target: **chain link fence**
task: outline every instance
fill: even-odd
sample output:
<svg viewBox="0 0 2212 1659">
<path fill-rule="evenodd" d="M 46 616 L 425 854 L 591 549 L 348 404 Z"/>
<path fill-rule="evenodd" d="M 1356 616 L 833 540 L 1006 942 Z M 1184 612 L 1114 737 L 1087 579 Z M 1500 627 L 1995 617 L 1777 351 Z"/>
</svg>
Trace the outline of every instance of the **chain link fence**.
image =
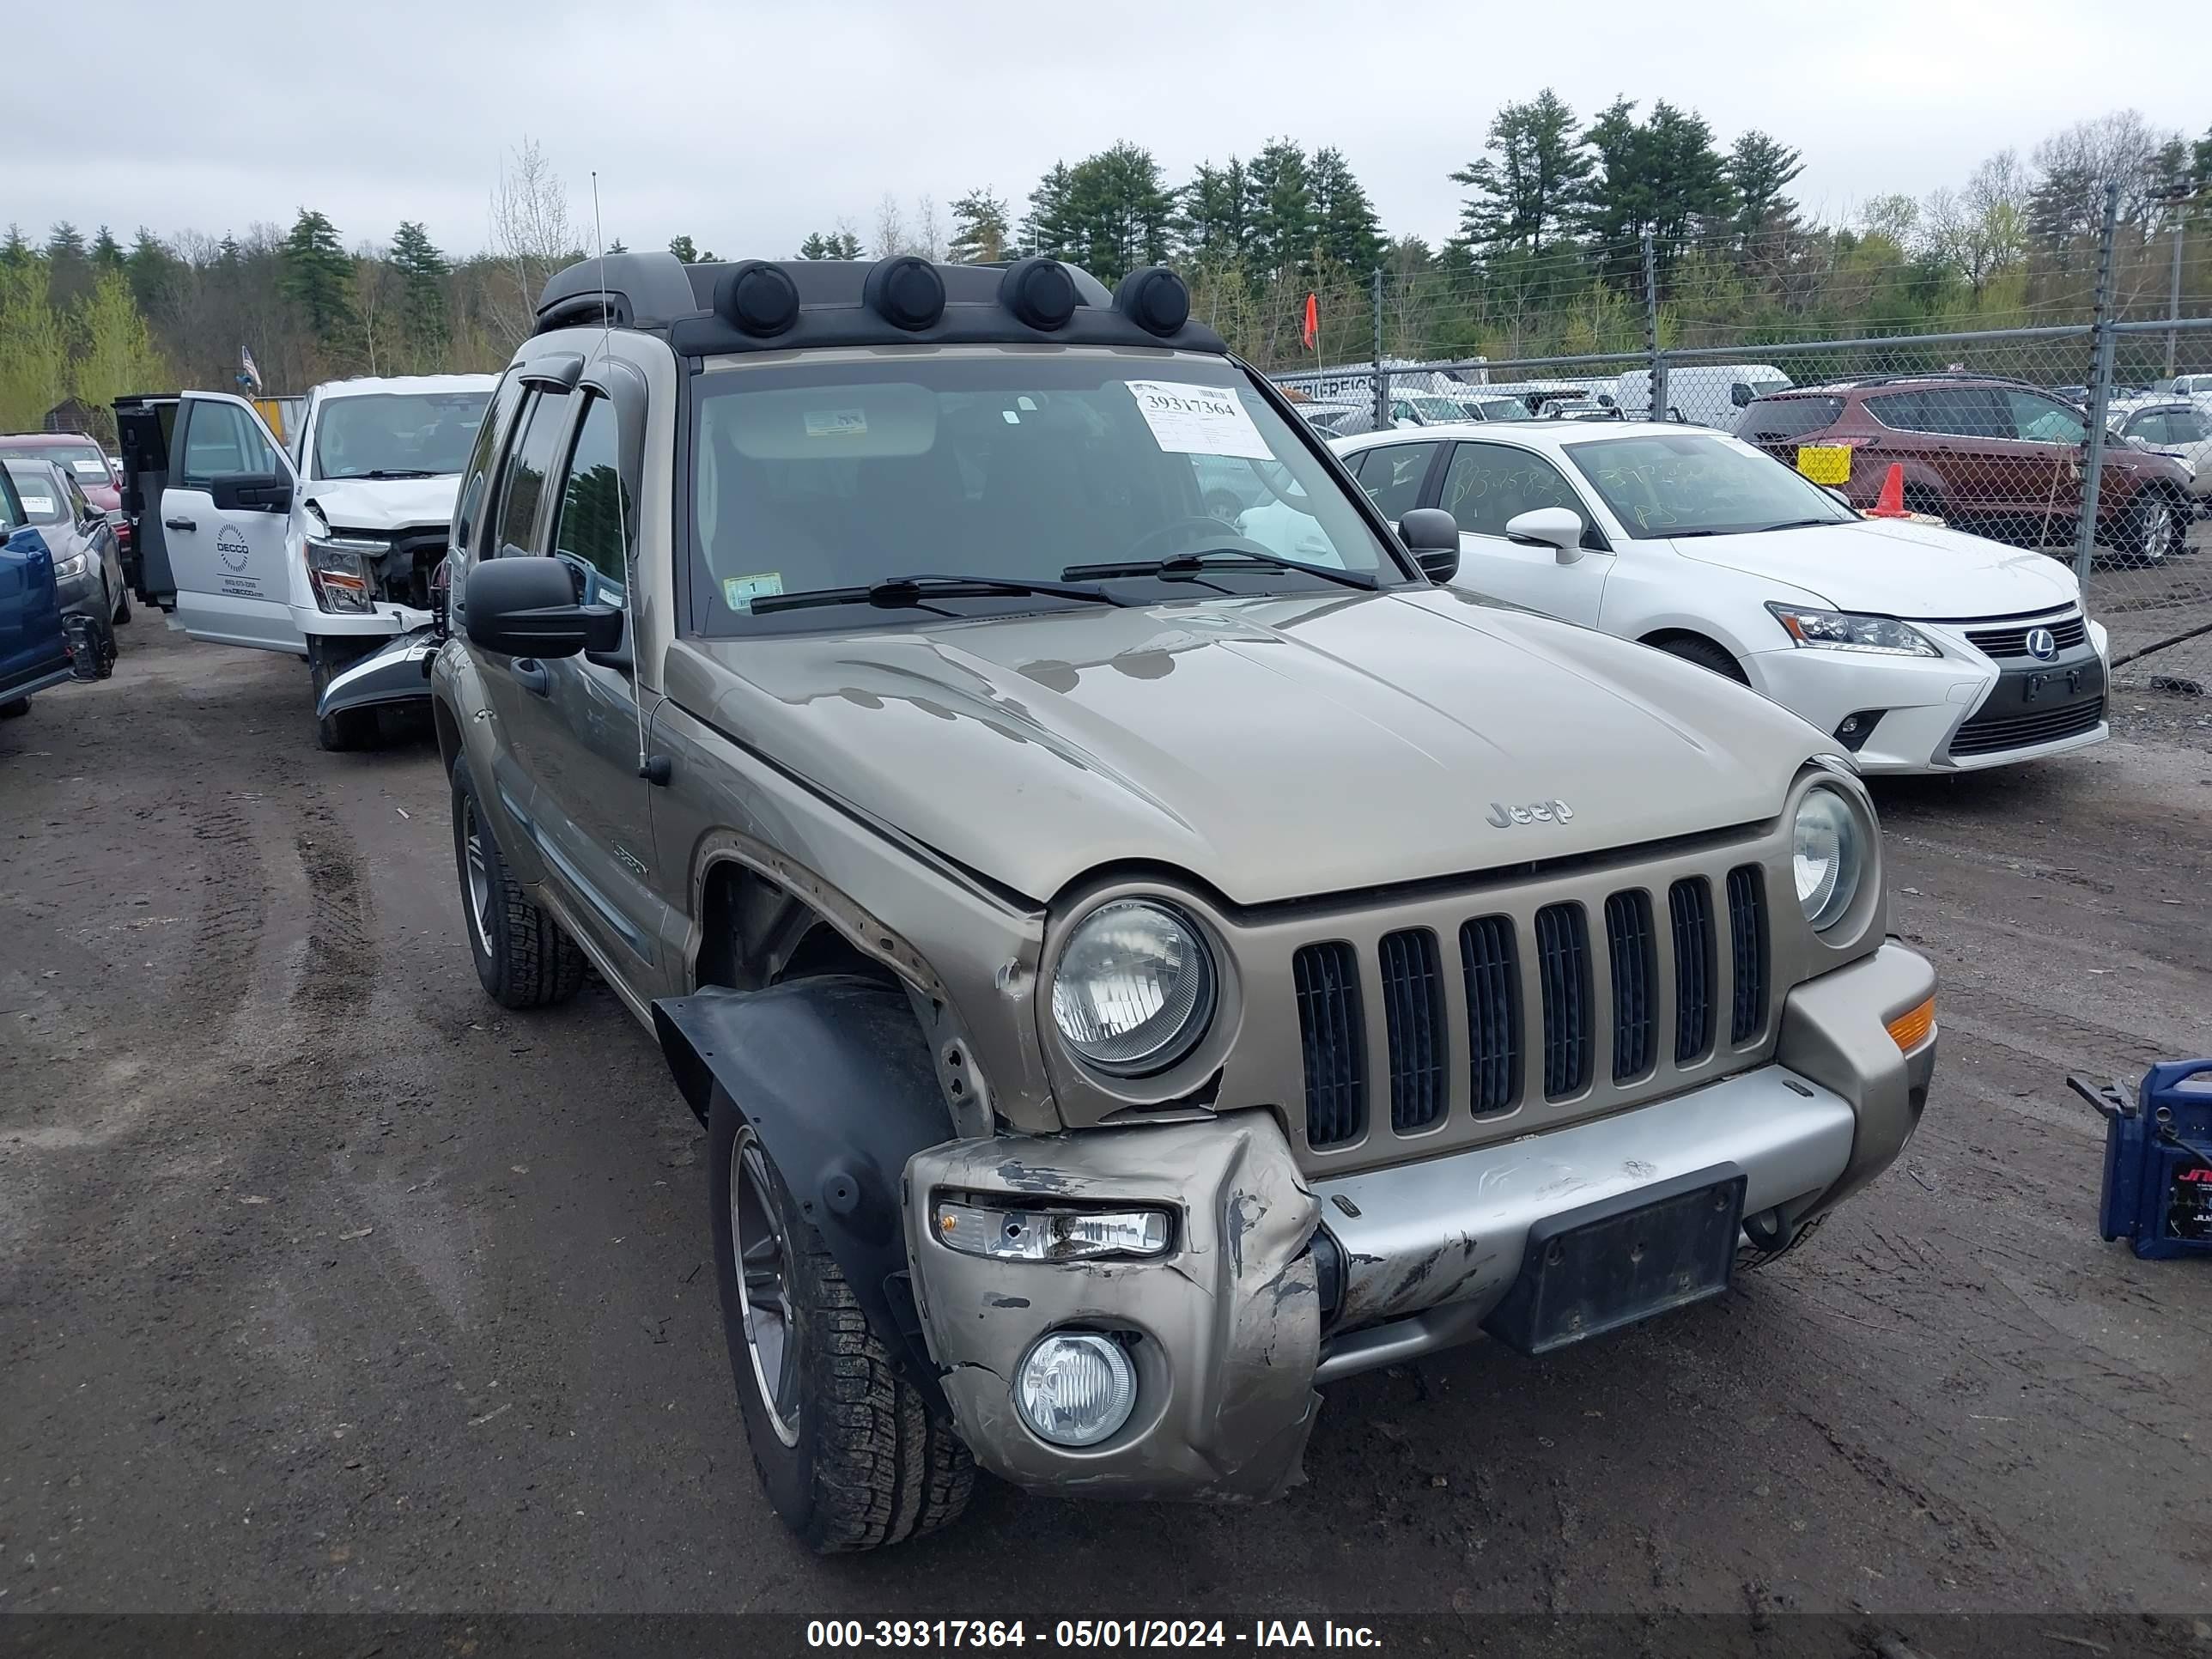
<svg viewBox="0 0 2212 1659">
<path fill-rule="evenodd" d="M 1368 356 L 1313 367 L 1280 365 L 1272 376 L 1332 434 L 1461 421 L 1663 419 L 1729 432 L 1842 494 L 1861 510 L 1892 507 L 2070 564 L 2082 578 L 2086 610 L 2110 630 L 2115 688 L 2138 696 L 2112 711 L 2118 726 L 2148 696 L 2193 697 L 2212 691 L 2212 315 L 2182 317 L 2183 240 L 2174 237 L 2172 295 L 2132 291 L 2114 279 L 2115 231 L 2108 220 L 2081 300 L 2053 305 L 2074 319 L 1967 331 L 1799 339 L 1772 325 L 1743 328 L 1727 343 L 1666 346 L 1660 306 L 1647 307 L 1644 340 L 1633 349 L 1521 356 L 1392 354 L 1391 285 L 1379 271 L 1370 285 Z M 1340 299 L 1335 324 L 1340 339 L 1352 333 Z"/>
</svg>

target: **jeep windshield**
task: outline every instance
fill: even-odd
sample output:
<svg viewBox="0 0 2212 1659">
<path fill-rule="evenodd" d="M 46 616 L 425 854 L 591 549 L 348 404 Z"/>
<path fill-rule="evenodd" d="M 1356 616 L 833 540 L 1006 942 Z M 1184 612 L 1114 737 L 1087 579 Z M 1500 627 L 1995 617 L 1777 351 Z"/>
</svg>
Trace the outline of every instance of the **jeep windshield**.
<svg viewBox="0 0 2212 1659">
<path fill-rule="evenodd" d="M 315 479 L 416 478 L 459 474 L 465 464 L 490 396 L 489 390 L 428 393 L 371 393 L 326 398 L 318 413 L 309 477 Z"/>
<path fill-rule="evenodd" d="M 1634 539 L 1745 533 L 1855 521 L 1856 514 L 1780 461 L 1718 434 L 1685 433 L 1627 437 L 1568 444 L 1565 452 L 1572 464 L 1598 492 Z"/>
<path fill-rule="evenodd" d="M 929 605 L 964 617 L 1099 602 L 1049 590 L 1073 567 L 1133 567 L 1100 580 L 1123 603 L 1345 591 L 1341 581 L 1280 561 L 1360 576 L 1384 586 L 1413 581 L 1319 458 L 1235 366 L 1223 360 L 1153 353 L 991 347 L 925 349 L 770 364 L 715 358 L 693 380 L 690 552 L 694 622 L 705 635 L 908 625 L 931 614 L 921 608 L 751 607 L 757 598 L 874 587 L 921 575 L 956 574 L 973 586 L 1043 584 L 1042 592 L 931 594 Z"/>
</svg>

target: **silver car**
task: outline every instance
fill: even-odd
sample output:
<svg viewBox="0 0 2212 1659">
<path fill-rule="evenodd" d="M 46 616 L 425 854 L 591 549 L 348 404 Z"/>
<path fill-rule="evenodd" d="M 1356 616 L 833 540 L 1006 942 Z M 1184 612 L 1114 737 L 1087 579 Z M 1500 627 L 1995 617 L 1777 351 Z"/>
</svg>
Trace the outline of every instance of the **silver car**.
<svg viewBox="0 0 2212 1659">
<path fill-rule="evenodd" d="M 1925 1107 L 1936 1044 L 1930 965 L 1892 937 L 1874 805 L 1830 739 L 1740 685 L 1661 653 L 1440 587 L 1459 557 L 1449 514 L 1383 515 L 1281 396 L 1190 318 L 1182 282 L 1158 267 L 1105 287 L 1049 258 L 997 269 L 893 260 L 691 265 L 660 253 L 608 256 L 556 275 L 495 396 L 459 488 L 449 623 L 429 672 L 468 945 L 486 993 L 518 1009 L 564 1001 L 592 968 L 659 1039 L 680 1096 L 709 1131 L 708 1213 L 731 1359 L 753 1458 L 776 1510 L 814 1548 L 871 1549 L 957 1516 L 979 1466 L 1026 1487 L 1124 1498 L 1262 1499 L 1291 1485 L 1328 1382 L 1480 1335 L 1538 1354 L 1722 1293 L 1738 1267 L 1787 1251 L 1899 1156 Z M 1273 538 L 1240 532 L 1208 508 L 1236 467 L 1298 521 Z"/>
<path fill-rule="evenodd" d="M 2150 397 L 2113 404 L 2107 414 L 2111 434 L 2138 449 L 2167 457 L 2179 463 L 2190 475 L 2189 489 L 2200 514 L 2212 509 L 2212 412 L 2207 411 L 2212 398 L 2194 400 L 2180 397 Z"/>
</svg>

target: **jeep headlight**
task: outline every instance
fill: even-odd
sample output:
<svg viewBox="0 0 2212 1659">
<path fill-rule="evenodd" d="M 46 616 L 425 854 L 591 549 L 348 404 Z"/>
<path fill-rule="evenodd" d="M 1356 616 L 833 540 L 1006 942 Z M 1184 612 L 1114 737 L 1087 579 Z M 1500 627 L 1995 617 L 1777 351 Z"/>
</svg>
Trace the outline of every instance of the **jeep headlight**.
<svg viewBox="0 0 2212 1659">
<path fill-rule="evenodd" d="M 1792 866 L 1796 895 L 1806 918 L 1815 931 L 1824 931 L 1836 924 L 1849 910 L 1858 890 L 1865 865 L 1866 835 L 1859 815 L 1838 790 L 1818 784 L 1802 796 L 1796 810 L 1793 838 Z"/>
<path fill-rule="evenodd" d="M 1216 977 L 1211 951 L 1194 922 L 1164 904 L 1142 900 L 1115 900 L 1100 906 L 1077 925 L 1060 954 L 1051 987 L 1052 1016 L 1063 1040 L 1085 1061 L 1111 1074 L 1135 1077 L 1161 1071 L 1185 1054 L 1204 1032 L 1214 1011 Z"/>
<path fill-rule="evenodd" d="M 1932 641 L 1909 624 L 1893 617 L 1771 603 L 1766 607 L 1797 647 L 1880 655 L 1930 658 L 1942 654 Z"/>
</svg>

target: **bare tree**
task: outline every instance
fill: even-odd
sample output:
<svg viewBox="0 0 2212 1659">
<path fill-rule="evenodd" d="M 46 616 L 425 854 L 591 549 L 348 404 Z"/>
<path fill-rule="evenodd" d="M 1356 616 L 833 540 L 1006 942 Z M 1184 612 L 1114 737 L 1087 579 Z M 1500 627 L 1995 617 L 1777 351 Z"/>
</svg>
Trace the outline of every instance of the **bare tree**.
<svg viewBox="0 0 2212 1659">
<path fill-rule="evenodd" d="M 895 194 L 886 191 L 880 200 L 877 210 L 875 239 L 873 250 L 876 258 L 885 258 L 904 252 L 906 245 L 906 231 L 899 203 Z"/>
<path fill-rule="evenodd" d="M 366 240 L 355 250 L 351 298 L 368 374 L 378 375 L 389 365 L 388 309 L 385 301 L 392 284 L 392 272 L 386 257 L 386 250 Z"/>
<path fill-rule="evenodd" d="M 495 285 L 491 306 L 494 323 L 512 345 L 520 343 L 534 328 L 536 301 L 550 274 L 575 256 L 577 248 L 567 187 L 536 141 L 526 137 L 502 167 L 490 198 L 491 248 L 505 280 Z"/>
<path fill-rule="evenodd" d="M 926 193 L 917 198 L 915 205 L 915 231 L 909 251 L 933 263 L 943 258 L 944 239 L 942 228 L 933 196 Z"/>
</svg>

